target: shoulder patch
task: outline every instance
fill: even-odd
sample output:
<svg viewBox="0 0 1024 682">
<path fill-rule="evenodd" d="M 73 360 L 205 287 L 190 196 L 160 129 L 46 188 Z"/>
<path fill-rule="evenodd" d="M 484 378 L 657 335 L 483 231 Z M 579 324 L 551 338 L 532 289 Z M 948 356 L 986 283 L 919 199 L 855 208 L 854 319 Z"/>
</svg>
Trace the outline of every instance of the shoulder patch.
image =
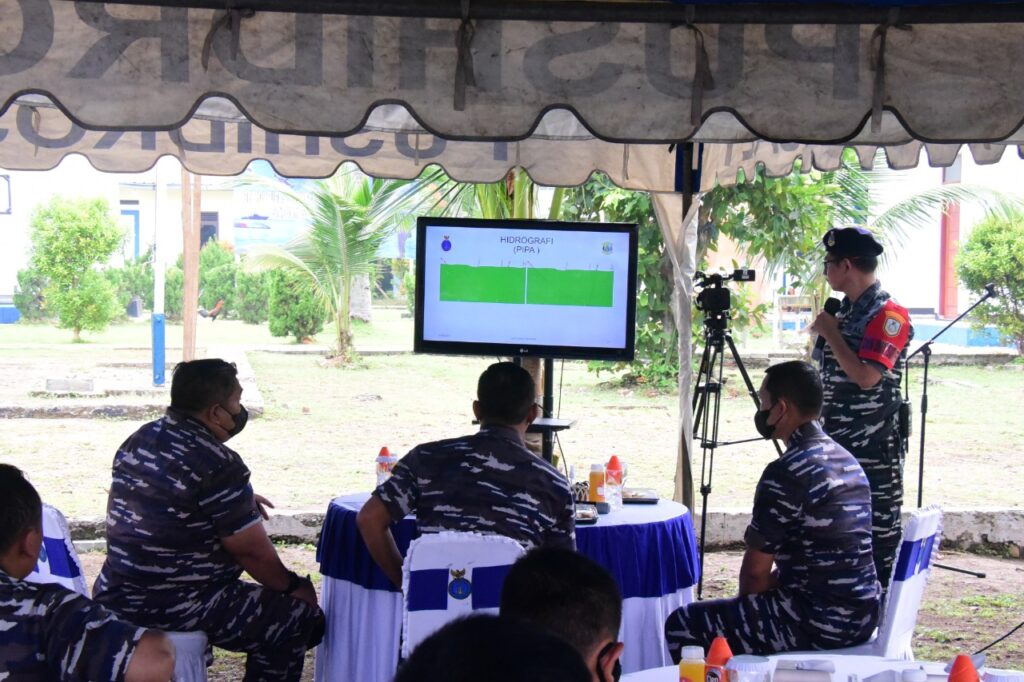
<svg viewBox="0 0 1024 682">
<path fill-rule="evenodd" d="M 890 369 L 894 366 L 909 339 L 909 316 L 906 309 L 889 299 L 867 325 L 858 355 L 861 359 L 875 361 Z"/>
</svg>

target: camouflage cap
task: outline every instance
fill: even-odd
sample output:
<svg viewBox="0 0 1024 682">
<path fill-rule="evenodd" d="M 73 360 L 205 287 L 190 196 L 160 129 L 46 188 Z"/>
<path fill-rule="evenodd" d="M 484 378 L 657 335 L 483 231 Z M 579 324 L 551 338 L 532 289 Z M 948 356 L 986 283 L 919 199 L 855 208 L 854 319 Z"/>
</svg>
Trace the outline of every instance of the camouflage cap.
<svg viewBox="0 0 1024 682">
<path fill-rule="evenodd" d="M 845 257 L 872 257 L 880 255 L 884 250 L 882 246 L 874 237 L 870 231 L 862 227 L 846 227 L 844 228 L 832 228 L 825 233 L 822 241 L 828 253 Z"/>
</svg>

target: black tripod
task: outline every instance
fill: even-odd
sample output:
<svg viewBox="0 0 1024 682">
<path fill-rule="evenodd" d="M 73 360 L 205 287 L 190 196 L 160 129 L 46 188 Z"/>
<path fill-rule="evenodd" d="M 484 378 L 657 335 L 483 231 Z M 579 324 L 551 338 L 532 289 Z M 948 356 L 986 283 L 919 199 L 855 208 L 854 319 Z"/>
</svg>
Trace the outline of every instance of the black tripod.
<svg viewBox="0 0 1024 682">
<path fill-rule="evenodd" d="M 939 337 L 983 302 L 996 296 L 994 283 L 985 286 L 986 293 L 982 297 L 961 314 L 944 327 L 912 353 L 907 356 L 904 362 L 904 399 L 909 402 L 909 361 L 920 353 L 923 359 L 922 392 L 920 410 L 921 414 L 917 507 L 921 508 L 923 504 L 923 490 L 926 434 L 926 423 L 928 404 L 928 398 L 927 394 L 931 346 Z M 985 578 L 986 574 L 936 563 L 934 567 L 975 576 L 979 578 Z M 905 442 L 906 450 L 909 452 L 909 442 Z"/>
<path fill-rule="evenodd" d="M 699 549 L 700 575 L 697 590 L 698 599 L 702 596 L 706 534 L 708 497 L 711 492 L 715 449 L 722 446 L 764 440 L 760 437 L 735 441 L 718 442 L 721 398 L 724 368 L 724 353 L 727 346 L 756 408 L 760 409 L 760 404 L 756 390 L 741 359 L 732 337 L 728 330 L 729 310 L 729 290 L 722 288 L 723 281 L 732 278 L 715 275 L 707 277 L 698 272 L 698 282 L 711 284 L 697 297 L 697 307 L 705 312 L 704 329 L 704 346 L 692 399 L 692 406 L 694 417 L 694 438 L 700 441 L 702 452 L 701 479 L 701 531 Z M 777 450 L 781 455 L 782 450 L 777 442 L 773 441 Z M 751 279 L 745 281 L 752 281 L 753 272 L 749 270 Z"/>
</svg>

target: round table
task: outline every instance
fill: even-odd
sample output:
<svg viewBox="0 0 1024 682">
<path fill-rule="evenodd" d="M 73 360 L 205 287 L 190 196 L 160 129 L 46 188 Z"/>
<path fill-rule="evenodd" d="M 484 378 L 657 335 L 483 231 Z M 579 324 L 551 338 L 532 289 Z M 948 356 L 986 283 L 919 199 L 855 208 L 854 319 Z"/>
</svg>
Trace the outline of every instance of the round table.
<svg viewBox="0 0 1024 682">
<path fill-rule="evenodd" d="M 893 676 L 885 678 L 898 682 L 901 670 L 923 668 L 930 682 L 944 682 L 947 678 L 944 663 L 886 659 L 874 656 L 865 656 L 830 654 L 826 651 L 768 656 L 773 665 L 773 682 L 840 682 L 856 678 L 862 680 L 877 674 L 895 670 Z M 678 668 L 674 666 L 665 666 L 659 668 L 637 672 L 623 676 L 622 682 L 678 682 Z M 786 661 L 802 669 L 780 671 L 776 668 L 780 661 Z M 834 669 L 831 674 L 821 670 L 821 663 L 831 663 Z"/>
<path fill-rule="evenodd" d="M 597 525 L 577 526 L 577 550 L 608 568 L 617 581 L 623 594 L 623 620 L 619 639 L 626 644 L 622 662 L 624 673 L 660 667 L 671 663 L 663 636 L 663 625 L 671 611 L 693 601 L 693 586 L 697 583 L 699 568 L 697 545 L 689 509 L 677 503 L 663 500 L 654 505 L 627 505 L 622 509 L 600 517 Z M 370 495 L 365 493 L 338 497 L 329 504 L 316 555 L 323 576 L 321 600 L 328 624 L 326 635 L 316 654 L 315 679 L 324 682 L 331 680 L 358 680 L 362 682 L 387 682 L 393 677 L 397 663 L 402 616 L 402 594 L 388 581 L 370 556 L 356 526 L 356 514 Z M 391 527 L 402 556 L 417 533 L 415 519 L 410 516 Z"/>
</svg>

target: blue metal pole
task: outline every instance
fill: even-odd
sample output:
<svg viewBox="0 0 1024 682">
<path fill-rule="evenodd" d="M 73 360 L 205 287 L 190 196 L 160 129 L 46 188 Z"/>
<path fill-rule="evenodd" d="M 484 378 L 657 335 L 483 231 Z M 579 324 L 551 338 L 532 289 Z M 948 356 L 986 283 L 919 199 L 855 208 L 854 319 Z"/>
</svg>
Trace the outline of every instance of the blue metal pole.
<svg viewBox="0 0 1024 682">
<path fill-rule="evenodd" d="M 153 384 L 156 386 L 163 386 L 165 382 L 165 315 L 162 313 L 155 313 L 151 315 L 152 325 L 152 347 L 153 369 Z"/>
</svg>

